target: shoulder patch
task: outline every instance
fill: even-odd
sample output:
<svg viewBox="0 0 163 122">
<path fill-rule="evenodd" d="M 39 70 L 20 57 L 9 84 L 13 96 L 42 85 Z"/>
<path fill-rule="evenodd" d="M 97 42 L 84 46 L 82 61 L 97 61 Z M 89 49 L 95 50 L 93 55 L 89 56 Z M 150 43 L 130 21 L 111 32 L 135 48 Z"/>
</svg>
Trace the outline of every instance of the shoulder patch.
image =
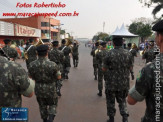
<svg viewBox="0 0 163 122">
<path fill-rule="evenodd" d="M 137 76 L 137 80 L 139 80 L 141 76 L 141 72 L 140 70 Z"/>
</svg>

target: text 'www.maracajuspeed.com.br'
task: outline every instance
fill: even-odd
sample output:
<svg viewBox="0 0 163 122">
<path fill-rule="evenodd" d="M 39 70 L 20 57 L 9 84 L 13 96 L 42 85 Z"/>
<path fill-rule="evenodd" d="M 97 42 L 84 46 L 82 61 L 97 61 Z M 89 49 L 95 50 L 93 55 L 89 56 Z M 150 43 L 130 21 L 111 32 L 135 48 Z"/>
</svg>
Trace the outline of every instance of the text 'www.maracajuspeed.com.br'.
<svg viewBox="0 0 163 122">
<path fill-rule="evenodd" d="M 3 13 L 3 16 L 7 16 L 10 17 L 14 16 L 21 17 L 28 17 L 35 16 L 36 17 L 41 16 L 45 17 L 50 16 L 55 17 L 59 16 L 60 17 L 65 17 L 65 16 L 69 17 L 73 16 L 77 16 L 80 14 L 75 11 L 72 13 L 59 13 L 58 11 L 54 13 L 38 13 L 40 12 L 36 13 Z"/>
</svg>

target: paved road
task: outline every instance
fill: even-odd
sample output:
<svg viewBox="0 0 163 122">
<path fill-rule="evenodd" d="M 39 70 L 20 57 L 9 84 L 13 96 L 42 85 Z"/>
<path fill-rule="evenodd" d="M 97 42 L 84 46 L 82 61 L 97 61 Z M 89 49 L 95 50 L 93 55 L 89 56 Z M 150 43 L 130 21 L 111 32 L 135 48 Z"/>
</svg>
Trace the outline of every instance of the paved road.
<svg viewBox="0 0 163 122">
<path fill-rule="evenodd" d="M 62 89 L 62 97 L 60 98 L 59 99 L 57 111 L 58 111 L 57 115 L 54 121 L 55 122 L 105 122 L 108 118 L 106 112 L 106 101 L 104 91 L 103 92 L 103 96 L 98 98 L 97 94 L 98 90 L 97 89 L 97 81 L 93 80 L 94 79 L 93 75 L 92 58 L 90 54 L 91 49 L 89 48 L 84 47 L 84 44 L 81 44 L 79 51 L 80 52 L 79 63 L 79 67 L 77 68 L 72 67 L 70 72 L 69 79 L 70 80 L 65 80 Z M 24 98 L 23 96 L 23 107 L 28 107 L 29 109 L 29 122 L 42 122 L 42 121 L 40 117 L 39 109 L 35 96 L 31 97 L 33 98 Z M 139 103 L 135 106 L 129 106 L 128 104 L 128 109 L 130 114 L 129 118 L 129 122 L 140 122 L 140 120 L 144 113 L 145 109 L 145 103 L 143 102 L 144 103 Z M 139 71 L 144 64 L 140 58 L 141 57 L 139 57 L 135 59 L 135 65 L 134 69 L 136 75 L 138 71 Z M 115 118 L 115 122 L 121 122 L 122 118 L 119 113 L 119 109 L 117 104 L 116 103 L 116 108 L 117 110 Z M 19 61 L 17 62 L 21 63 L 25 68 L 25 62 Z M 130 81 L 132 87 L 135 81 Z"/>
</svg>

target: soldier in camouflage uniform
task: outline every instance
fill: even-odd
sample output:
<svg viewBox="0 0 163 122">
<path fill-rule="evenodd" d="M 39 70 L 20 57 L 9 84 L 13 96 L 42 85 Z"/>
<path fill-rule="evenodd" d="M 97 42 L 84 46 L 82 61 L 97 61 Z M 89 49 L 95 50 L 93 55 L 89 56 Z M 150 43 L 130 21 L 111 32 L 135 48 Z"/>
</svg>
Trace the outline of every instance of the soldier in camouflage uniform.
<svg viewBox="0 0 163 122">
<path fill-rule="evenodd" d="M 74 43 L 74 45 L 73 45 L 72 49 L 73 63 L 74 67 L 78 67 L 79 60 L 79 56 L 78 49 L 79 45 L 76 44 L 78 43 Z"/>
<path fill-rule="evenodd" d="M 57 64 L 51 61 L 47 58 L 48 52 L 48 46 L 46 45 L 41 45 L 37 47 L 38 57 L 38 59 L 30 63 L 29 70 L 29 75 L 34 79 L 36 83 L 35 88 L 35 92 L 38 104 L 40 109 L 41 117 L 43 120 L 43 122 L 53 122 L 54 118 L 56 114 L 56 110 L 58 99 L 58 97 L 56 89 L 56 84 L 57 80 L 61 79 L 61 74 L 58 68 Z"/>
<path fill-rule="evenodd" d="M 103 61 L 108 52 L 106 49 L 106 42 L 102 42 L 100 45 L 102 46 L 99 52 L 96 53 L 96 58 L 98 62 L 98 88 L 99 92 L 98 95 L 101 96 L 102 96 L 103 84 L 104 72 L 102 70 L 103 65 Z"/>
<path fill-rule="evenodd" d="M 122 38 L 120 37 L 114 37 L 113 41 L 114 47 L 114 49 L 110 50 L 104 60 L 104 64 L 103 71 L 107 71 L 107 75 L 105 83 L 106 102 L 107 104 L 107 114 L 109 117 L 109 118 L 108 122 L 114 122 L 114 117 L 116 112 L 115 105 L 115 99 L 116 99 L 119 105 L 120 113 L 121 114 L 123 118 L 123 122 L 128 122 L 128 115 L 129 115 L 127 110 L 126 99 L 128 93 L 129 85 L 129 78 L 130 70 L 132 67 L 133 62 L 132 61 L 131 53 L 130 53 L 126 50 L 122 48 L 122 43 L 123 45 Z"/>
<path fill-rule="evenodd" d="M 59 49 L 58 51 L 59 42 L 58 41 L 54 41 L 52 42 L 53 46 L 52 50 L 49 51 L 48 56 L 50 60 L 51 61 L 55 62 L 58 66 L 61 73 L 63 73 L 63 68 L 64 56 L 63 51 L 62 53 Z M 58 96 L 61 96 L 60 90 L 62 86 L 62 80 L 58 80 L 57 83 L 57 92 Z"/>
<path fill-rule="evenodd" d="M 155 58 L 154 47 L 154 42 L 152 41 L 148 43 L 148 50 L 146 51 L 145 52 L 143 55 L 142 59 L 146 59 L 146 63 L 152 62 Z"/>
<path fill-rule="evenodd" d="M 70 58 L 71 48 L 68 46 L 66 46 L 66 40 L 64 39 L 63 38 L 61 47 L 59 47 L 59 51 L 60 49 L 62 53 L 63 51 L 65 58 L 65 59 L 63 63 L 63 69 L 62 78 L 64 79 L 68 79 L 68 74 L 70 71 L 71 64 L 70 63 Z"/>
<path fill-rule="evenodd" d="M 156 31 L 156 42 L 157 46 L 155 47 L 154 52 L 159 53 L 161 54 L 156 55 L 156 59 L 152 62 L 148 64 L 144 67 L 142 69 L 139 73 L 138 78 L 137 76 L 136 84 L 130 89 L 128 97 L 128 100 L 127 100 L 130 105 L 133 105 L 144 100 L 145 98 L 146 104 L 146 109 L 145 114 L 141 121 L 142 122 L 157 122 L 155 121 L 162 122 L 163 120 L 163 102 L 162 98 L 163 92 L 162 88 L 163 84 L 163 20 L 161 20 L 153 26 L 152 30 L 155 31 Z"/>
<path fill-rule="evenodd" d="M 28 76 L 25 70 L 18 64 L 12 61 L 8 61 L 5 57 L 0 56 L 0 122 L 1 120 L 1 108 L 4 107 L 21 107 L 22 101 L 21 95 L 28 97 L 32 97 L 34 90 L 34 81 L 28 78 Z"/>
<path fill-rule="evenodd" d="M 3 40 L 5 44 L 6 45 L 2 48 L 5 53 L 13 60 L 15 60 L 18 56 L 18 54 L 16 50 L 10 47 L 11 43 L 11 40 L 10 39 L 6 39 L 4 40 Z"/>
<path fill-rule="evenodd" d="M 97 80 L 98 72 L 98 61 L 96 59 L 95 51 L 100 50 L 98 49 L 99 47 L 99 42 L 97 42 L 96 41 L 95 46 L 93 49 L 92 47 L 91 56 L 93 56 L 93 62 L 94 74 L 95 78 L 93 79 Z"/>
<path fill-rule="evenodd" d="M 26 63 L 27 69 L 29 68 L 29 64 L 33 61 L 35 61 L 37 59 L 36 46 L 33 45 L 34 40 L 33 39 L 29 39 L 29 45 L 27 45 L 26 49 L 25 47 L 25 52 L 27 52 L 28 59 L 26 59 Z"/>
<path fill-rule="evenodd" d="M 137 52 L 135 48 L 134 47 L 135 42 L 133 45 L 130 43 L 128 43 L 128 48 L 127 49 L 132 55 L 132 59 L 134 64 L 134 57 L 137 57 Z M 133 80 L 134 80 L 134 76 L 133 67 L 131 71 L 130 71 L 132 79 Z M 131 47 L 132 45 L 132 49 Z"/>
</svg>

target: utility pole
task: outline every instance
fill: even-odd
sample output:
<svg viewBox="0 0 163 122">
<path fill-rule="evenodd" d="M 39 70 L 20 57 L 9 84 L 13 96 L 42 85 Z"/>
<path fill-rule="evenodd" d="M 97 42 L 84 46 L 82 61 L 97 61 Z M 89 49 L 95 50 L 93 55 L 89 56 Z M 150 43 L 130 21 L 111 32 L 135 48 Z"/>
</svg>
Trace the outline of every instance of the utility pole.
<svg viewBox="0 0 163 122">
<path fill-rule="evenodd" d="M 103 31 L 104 33 L 105 23 L 105 22 L 103 22 Z"/>
</svg>

